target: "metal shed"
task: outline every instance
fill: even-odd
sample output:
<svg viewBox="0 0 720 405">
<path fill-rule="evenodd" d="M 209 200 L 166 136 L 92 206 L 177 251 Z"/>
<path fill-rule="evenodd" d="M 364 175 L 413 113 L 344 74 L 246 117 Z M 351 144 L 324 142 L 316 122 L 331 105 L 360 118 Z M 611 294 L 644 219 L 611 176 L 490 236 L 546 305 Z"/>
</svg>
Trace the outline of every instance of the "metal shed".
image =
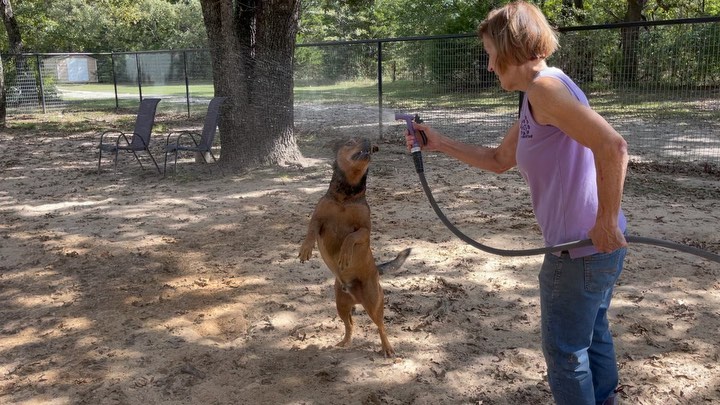
<svg viewBox="0 0 720 405">
<path fill-rule="evenodd" d="M 65 56 L 55 56 L 44 60 L 45 70 L 55 72 L 58 83 L 94 83 L 98 82 L 97 69 L 97 60 L 91 56 L 85 55 L 69 55 Z"/>
</svg>

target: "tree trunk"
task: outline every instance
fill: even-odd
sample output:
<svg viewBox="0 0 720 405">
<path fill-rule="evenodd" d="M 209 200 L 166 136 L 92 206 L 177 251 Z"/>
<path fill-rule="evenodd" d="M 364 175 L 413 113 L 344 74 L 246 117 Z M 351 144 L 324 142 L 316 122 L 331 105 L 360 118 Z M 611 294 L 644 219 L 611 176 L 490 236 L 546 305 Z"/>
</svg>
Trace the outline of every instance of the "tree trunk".
<svg viewBox="0 0 720 405">
<path fill-rule="evenodd" d="M 266 165 L 297 163 L 301 158 L 294 134 L 293 61 L 299 14 L 300 0 L 201 0 L 202 8 L 212 61 L 215 95 L 228 97 L 219 121 L 221 152 L 220 163 L 233 168 L 242 169 Z"/>
<path fill-rule="evenodd" d="M 638 67 L 637 44 L 639 39 L 640 27 L 626 27 L 621 29 L 621 42 L 622 56 L 620 70 L 621 68 L 621 80 L 625 83 L 636 83 L 638 76 Z M 628 0 L 628 6 L 625 18 L 625 22 L 630 22 L 643 21 L 642 10 L 646 0 Z"/>
<path fill-rule="evenodd" d="M 591 41 L 591 37 L 581 32 L 576 34 L 578 39 L 574 46 L 572 54 L 574 55 L 569 62 L 569 73 L 577 82 L 582 84 L 594 82 L 594 60 L 592 51 L 593 47 Z M 563 0 L 562 14 L 568 19 L 573 19 L 575 24 L 584 25 L 586 19 L 583 13 L 584 5 L 583 0 Z"/>
<path fill-rule="evenodd" d="M 0 128 L 6 128 L 7 124 L 7 89 L 6 89 L 4 76 L 5 76 L 2 57 L 0 55 Z"/>
<path fill-rule="evenodd" d="M 11 54 L 17 54 L 23 51 L 23 45 L 20 32 L 19 27 L 11 6 L 10 0 L 0 0 L 0 12 L 2 15 L 3 20 L 8 36 L 9 50 Z"/>
<path fill-rule="evenodd" d="M 0 0 L 0 11 L 6 31 L 8 35 L 9 49 L 11 55 L 10 60 L 17 60 L 19 54 L 23 49 L 23 45 L 19 28 L 9 0 Z M 2 58 L 0 60 L 0 127 L 5 129 L 7 114 L 7 91 L 5 81 L 5 75 Z"/>
</svg>

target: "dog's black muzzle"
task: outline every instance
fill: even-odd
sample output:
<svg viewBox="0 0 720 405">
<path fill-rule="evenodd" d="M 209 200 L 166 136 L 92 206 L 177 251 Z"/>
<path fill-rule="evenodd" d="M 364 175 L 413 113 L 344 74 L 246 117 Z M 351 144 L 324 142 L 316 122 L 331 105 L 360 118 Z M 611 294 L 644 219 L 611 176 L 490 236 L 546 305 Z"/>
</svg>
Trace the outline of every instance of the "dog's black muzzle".
<svg viewBox="0 0 720 405">
<path fill-rule="evenodd" d="M 369 139 L 362 139 L 361 149 L 351 156 L 353 160 L 365 160 L 369 159 L 372 153 L 377 150 L 376 147 L 373 147 Z"/>
</svg>

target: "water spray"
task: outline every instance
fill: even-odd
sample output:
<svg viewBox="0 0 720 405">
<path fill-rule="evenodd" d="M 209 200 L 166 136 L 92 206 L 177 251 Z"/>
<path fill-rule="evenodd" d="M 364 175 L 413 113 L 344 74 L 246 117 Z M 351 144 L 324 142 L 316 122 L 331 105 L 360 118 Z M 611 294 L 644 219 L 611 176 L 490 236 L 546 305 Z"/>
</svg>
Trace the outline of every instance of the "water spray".
<svg viewBox="0 0 720 405">
<path fill-rule="evenodd" d="M 485 245 L 472 239 L 457 228 L 444 214 L 435 200 L 425 177 L 420 142 L 417 135 L 419 134 L 422 140 L 422 145 L 427 144 L 427 138 L 423 130 L 415 130 L 413 123 L 423 123 L 418 114 L 412 115 L 408 114 L 396 113 L 395 120 L 404 120 L 408 131 L 414 140 L 411 152 L 417 173 L 424 191 L 435 213 L 447 228 L 460 239 L 466 243 L 482 251 L 492 254 L 511 257 L 528 256 L 559 252 L 581 247 L 592 246 L 592 241 L 587 239 L 546 247 L 520 250 L 512 249 L 500 249 Z M 638 243 L 663 247 L 687 253 L 720 263 L 720 255 L 708 251 L 683 244 L 665 240 L 640 236 L 628 235 L 625 240 L 629 243 Z"/>
</svg>

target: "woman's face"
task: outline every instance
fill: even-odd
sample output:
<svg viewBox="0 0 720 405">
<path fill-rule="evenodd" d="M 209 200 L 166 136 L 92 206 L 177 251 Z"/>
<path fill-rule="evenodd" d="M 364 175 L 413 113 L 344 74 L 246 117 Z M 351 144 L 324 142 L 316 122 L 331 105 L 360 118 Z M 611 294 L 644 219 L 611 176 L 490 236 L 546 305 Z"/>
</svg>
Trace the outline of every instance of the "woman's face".
<svg viewBox="0 0 720 405">
<path fill-rule="evenodd" d="M 503 72 L 496 71 L 497 51 L 494 43 L 488 35 L 483 35 L 482 38 L 483 46 L 489 57 L 488 68 L 487 66 L 488 71 L 495 73 L 499 80 L 502 88 L 507 91 L 513 91 L 514 90 L 513 82 L 516 81 L 513 77 L 518 70 L 516 66 L 507 66 Z"/>
</svg>

